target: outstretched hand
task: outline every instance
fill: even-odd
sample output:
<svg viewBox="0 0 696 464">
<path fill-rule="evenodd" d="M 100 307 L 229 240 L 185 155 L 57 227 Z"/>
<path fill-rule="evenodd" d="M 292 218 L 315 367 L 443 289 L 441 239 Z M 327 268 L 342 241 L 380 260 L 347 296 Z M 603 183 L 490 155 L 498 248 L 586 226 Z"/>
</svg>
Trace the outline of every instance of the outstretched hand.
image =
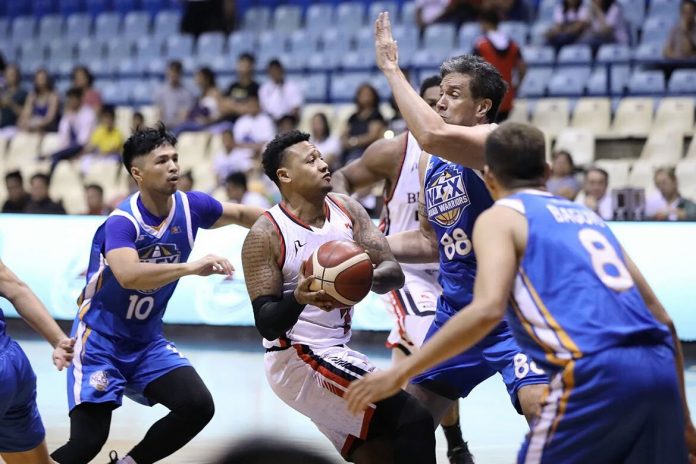
<svg viewBox="0 0 696 464">
<path fill-rule="evenodd" d="M 345 397 L 349 411 L 354 414 L 359 414 L 371 404 L 394 395 L 402 388 L 406 381 L 399 376 L 392 368 L 384 371 L 376 371 L 368 374 L 361 379 L 351 383 Z"/>
<path fill-rule="evenodd" d="M 376 64 L 383 72 L 393 71 L 399 69 L 398 62 L 398 46 L 392 35 L 392 30 L 388 12 L 381 12 L 375 23 L 375 42 Z"/>
<path fill-rule="evenodd" d="M 71 338 L 64 338 L 57 343 L 52 354 L 52 359 L 55 366 L 60 371 L 64 368 L 69 367 L 74 356 L 74 346 L 77 339 Z"/>
</svg>

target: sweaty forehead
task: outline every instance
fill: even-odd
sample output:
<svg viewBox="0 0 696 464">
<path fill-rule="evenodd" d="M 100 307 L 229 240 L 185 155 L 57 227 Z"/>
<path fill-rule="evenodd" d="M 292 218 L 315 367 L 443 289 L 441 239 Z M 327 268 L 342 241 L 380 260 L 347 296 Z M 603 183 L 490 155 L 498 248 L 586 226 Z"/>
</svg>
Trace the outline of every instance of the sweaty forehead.
<svg viewBox="0 0 696 464">
<path fill-rule="evenodd" d="M 463 91 L 469 92 L 470 76 L 460 73 L 450 73 L 443 78 L 441 82 L 441 88 L 444 90 L 450 90 L 457 89 Z"/>
<path fill-rule="evenodd" d="M 316 149 L 314 146 L 307 141 L 302 141 L 291 146 L 286 149 L 283 159 L 284 162 L 300 161 L 304 160 L 305 157 Z"/>
</svg>

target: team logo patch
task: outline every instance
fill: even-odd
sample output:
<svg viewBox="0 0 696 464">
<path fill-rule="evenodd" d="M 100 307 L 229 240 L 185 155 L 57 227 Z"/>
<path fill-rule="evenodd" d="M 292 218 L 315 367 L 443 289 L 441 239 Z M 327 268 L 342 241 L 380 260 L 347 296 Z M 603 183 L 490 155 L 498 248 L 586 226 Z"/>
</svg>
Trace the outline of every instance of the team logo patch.
<svg viewBox="0 0 696 464">
<path fill-rule="evenodd" d="M 98 391 L 102 392 L 106 390 L 107 386 L 108 386 L 109 380 L 107 373 L 103 371 L 95 371 L 90 377 L 89 383 L 92 387 Z"/>
<path fill-rule="evenodd" d="M 161 263 L 178 263 L 180 259 L 181 254 L 176 244 L 158 243 L 138 250 L 140 259 L 141 262 L 158 264 Z"/>
<path fill-rule="evenodd" d="M 459 219 L 464 209 L 470 205 L 470 200 L 463 181 L 461 170 L 454 166 L 449 166 L 446 170 L 441 173 L 429 186 L 426 191 L 427 213 L 429 219 L 444 227 L 448 227 L 456 223 Z"/>
</svg>

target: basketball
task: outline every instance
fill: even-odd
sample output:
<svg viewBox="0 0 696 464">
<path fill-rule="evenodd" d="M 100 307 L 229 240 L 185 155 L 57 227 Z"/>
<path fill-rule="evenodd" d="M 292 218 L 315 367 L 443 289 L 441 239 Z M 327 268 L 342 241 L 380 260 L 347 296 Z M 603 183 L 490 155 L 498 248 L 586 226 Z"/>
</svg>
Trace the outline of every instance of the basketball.
<svg viewBox="0 0 696 464">
<path fill-rule="evenodd" d="M 365 250 L 353 241 L 341 240 L 326 242 L 316 249 L 306 263 L 304 271 L 305 276 L 314 275 L 315 279 L 310 288 L 313 291 L 325 290 L 326 294 L 335 300 L 337 307 L 350 307 L 361 301 L 371 290 L 373 274 L 373 265 Z"/>
</svg>

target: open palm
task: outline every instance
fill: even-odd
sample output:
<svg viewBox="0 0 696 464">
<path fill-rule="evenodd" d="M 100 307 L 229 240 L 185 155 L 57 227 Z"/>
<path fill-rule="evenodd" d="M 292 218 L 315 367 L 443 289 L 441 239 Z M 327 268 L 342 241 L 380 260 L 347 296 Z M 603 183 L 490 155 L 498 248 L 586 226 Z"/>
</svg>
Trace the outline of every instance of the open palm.
<svg viewBox="0 0 696 464">
<path fill-rule="evenodd" d="M 393 39 L 391 25 L 388 12 L 381 12 L 375 23 L 375 42 L 376 64 L 384 72 L 398 69 L 398 47 L 396 41 Z"/>
</svg>

